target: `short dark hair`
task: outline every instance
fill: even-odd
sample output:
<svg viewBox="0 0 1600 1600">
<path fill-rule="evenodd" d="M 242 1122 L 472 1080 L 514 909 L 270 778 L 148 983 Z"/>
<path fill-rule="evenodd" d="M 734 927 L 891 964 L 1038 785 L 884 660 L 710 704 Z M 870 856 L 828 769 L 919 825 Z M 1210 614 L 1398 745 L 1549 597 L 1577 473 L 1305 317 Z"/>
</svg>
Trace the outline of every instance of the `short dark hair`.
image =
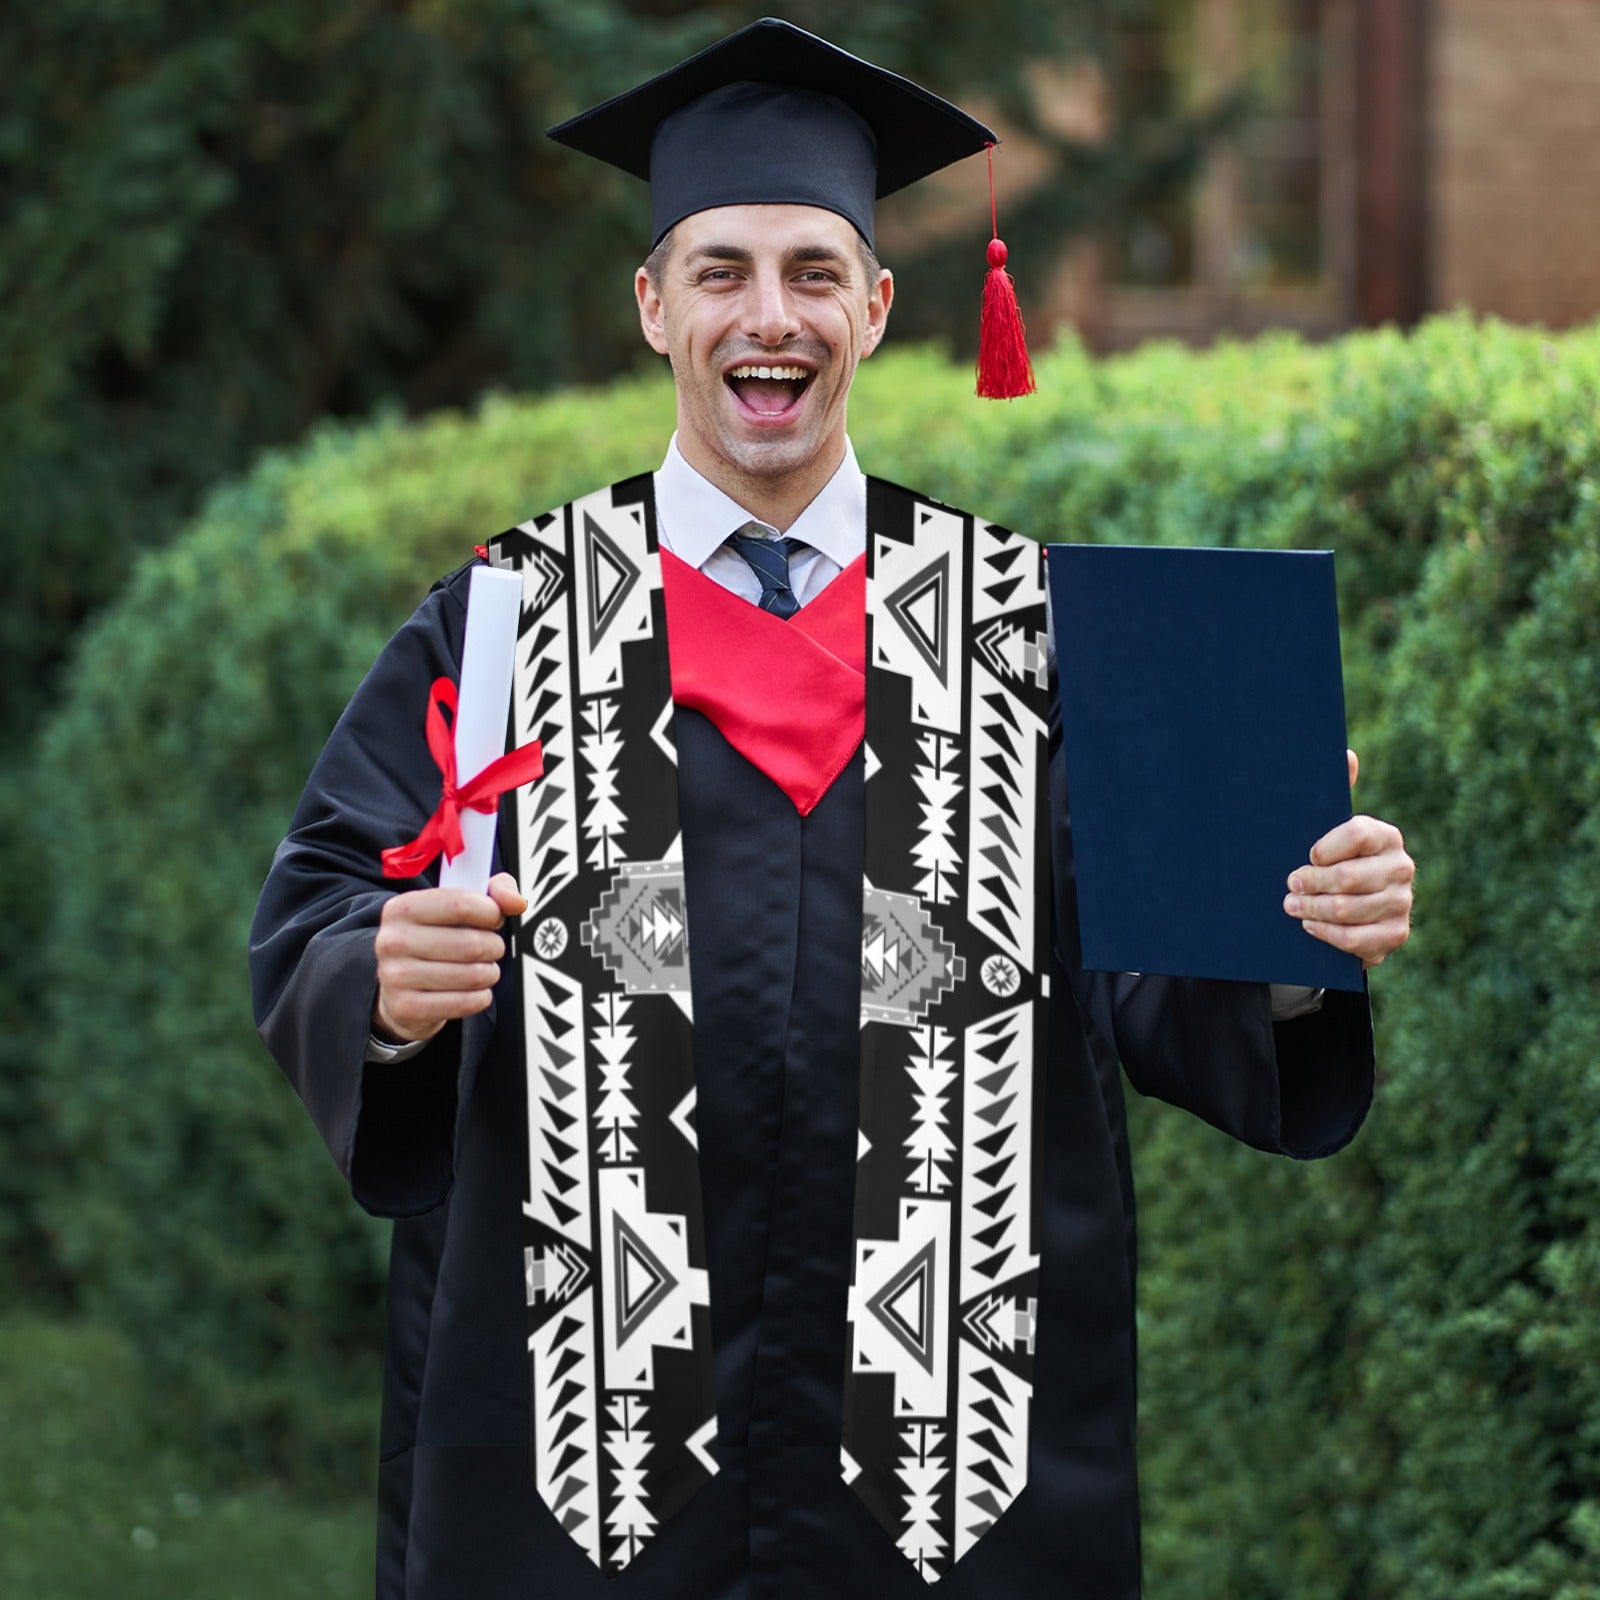
<svg viewBox="0 0 1600 1600">
<path fill-rule="evenodd" d="M 668 229 L 649 254 L 643 264 L 643 269 L 652 287 L 659 293 L 662 279 L 673 248 L 675 229 Z M 874 250 L 860 233 L 856 231 L 855 236 L 859 258 L 869 286 L 875 283 L 882 268 Z"/>
<path fill-rule="evenodd" d="M 652 249 L 643 264 L 643 268 L 652 287 L 659 293 L 663 275 L 673 247 L 675 230 L 670 227 Z"/>
</svg>

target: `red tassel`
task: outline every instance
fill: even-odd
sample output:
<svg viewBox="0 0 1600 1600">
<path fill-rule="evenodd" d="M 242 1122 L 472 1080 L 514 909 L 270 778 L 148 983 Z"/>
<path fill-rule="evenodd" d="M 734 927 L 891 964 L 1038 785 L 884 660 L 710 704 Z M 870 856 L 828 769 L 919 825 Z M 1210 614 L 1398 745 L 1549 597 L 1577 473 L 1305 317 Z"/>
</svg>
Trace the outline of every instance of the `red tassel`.
<svg viewBox="0 0 1600 1600">
<path fill-rule="evenodd" d="M 1018 397 L 1036 392 L 1036 384 L 1025 340 L 1025 332 L 1011 275 L 1004 269 L 1008 250 L 997 237 L 990 242 L 987 253 L 990 266 L 984 284 L 980 325 L 976 391 L 979 397 L 1005 399 Z"/>
<path fill-rule="evenodd" d="M 980 323 L 976 389 L 978 397 L 1008 399 L 1034 393 L 1037 387 L 1026 345 L 1025 332 L 1013 281 L 1006 269 L 1007 247 L 998 237 L 995 213 L 991 144 L 988 148 L 991 203 L 992 237 L 986 252 L 990 268 L 984 282 Z"/>
</svg>

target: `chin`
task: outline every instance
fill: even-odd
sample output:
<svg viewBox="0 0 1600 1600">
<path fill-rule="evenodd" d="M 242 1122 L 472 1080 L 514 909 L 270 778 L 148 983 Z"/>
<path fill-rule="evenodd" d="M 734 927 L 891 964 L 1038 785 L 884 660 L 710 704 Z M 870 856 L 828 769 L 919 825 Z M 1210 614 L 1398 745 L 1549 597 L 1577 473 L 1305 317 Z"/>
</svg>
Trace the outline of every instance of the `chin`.
<svg viewBox="0 0 1600 1600">
<path fill-rule="evenodd" d="M 780 478 L 804 468 L 818 453 L 821 441 L 788 437 L 729 441 L 722 454 L 740 471 L 748 476 L 760 478 Z"/>
</svg>

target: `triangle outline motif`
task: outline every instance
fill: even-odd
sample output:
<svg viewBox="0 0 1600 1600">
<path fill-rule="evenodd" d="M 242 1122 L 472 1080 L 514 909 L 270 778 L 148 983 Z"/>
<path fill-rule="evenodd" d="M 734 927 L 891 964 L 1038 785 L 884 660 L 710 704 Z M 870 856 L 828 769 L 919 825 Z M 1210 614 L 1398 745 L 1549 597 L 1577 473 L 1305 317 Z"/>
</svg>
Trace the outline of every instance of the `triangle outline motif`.
<svg viewBox="0 0 1600 1600">
<path fill-rule="evenodd" d="M 615 1214 L 614 1299 L 618 1329 L 617 1342 L 619 1349 L 677 1286 L 677 1280 L 638 1234 L 620 1214 Z M 639 1274 L 639 1288 L 630 1294 L 630 1285 L 634 1284 L 633 1269 Z"/>
<path fill-rule="evenodd" d="M 584 514 L 585 556 L 587 570 L 589 645 L 592 650 L 615 618 L 640 578 L 640 570 L 589 513 Z"/>
<path fill-rule="evenodd" d="M 917 651 L 936 675 L 941 686 L 949 687 L 949 635 L 950 553 L 946 550 L 938 559 L 915 574 L 887 597 L 885 604 Z"/>
<path fill-rule="evenodd" d="M 883 1326 L 917 1361 L 930 1375 L 934 1369 L 933 1337 L 935 1322 L 933 1299 L 935 1241 L 931 1239 L 868 1300 L 868 1308 Z"/>
</svg>

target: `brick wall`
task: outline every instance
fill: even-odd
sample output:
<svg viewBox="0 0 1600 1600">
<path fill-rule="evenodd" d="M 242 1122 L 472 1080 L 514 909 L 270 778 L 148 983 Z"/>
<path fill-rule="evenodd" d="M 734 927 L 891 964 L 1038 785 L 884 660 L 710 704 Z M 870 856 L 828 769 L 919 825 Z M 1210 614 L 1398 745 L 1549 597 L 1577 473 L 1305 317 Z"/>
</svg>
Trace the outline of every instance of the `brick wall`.
<svg viewBox="0 0 1600 1600">
<path fill-rule="evenodd" d="M 1561 326 L 1600 317 L 1600 0 L 1433 0 L 1430 70 L 1429 299 L 1436 308 L 1463 305 L 1516 320 Z"/>
</svg>

